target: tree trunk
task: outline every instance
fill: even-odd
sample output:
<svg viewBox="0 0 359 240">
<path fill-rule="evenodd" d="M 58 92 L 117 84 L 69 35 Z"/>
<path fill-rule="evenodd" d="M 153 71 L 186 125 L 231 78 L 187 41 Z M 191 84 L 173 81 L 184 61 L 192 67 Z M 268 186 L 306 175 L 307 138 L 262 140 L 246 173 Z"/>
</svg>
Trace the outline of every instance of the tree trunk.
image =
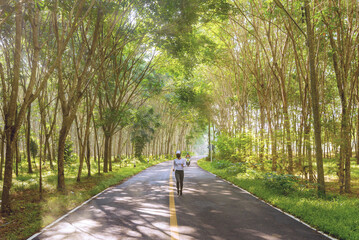
<svg viewBox="0 0 359 240">
<path fill-rule="evenodd" d="M 268 118 L 268 123 L 270 136 L 271 144 L 271 149 L 272 161 L 272 165 L 271 170 L 274 172 L 278 171 L 277 170 L 277 152 L 276 139 L 275 132 L 273 130 L 272 125 L 272 121 L 268 113 L 267 112 Z"/>
<path fill-rule="evenodd" d="M 66 124 L 65 120 L 64 118 L 63 123 L 59 134 L 58 153 L 58 181 L 57 190 L 61 192 L 64 192 L 65 190 L 65 186 L 64 167 L 64 155 L 66 139 L 71 126 L 71 124 Z"/>
<path fill-rule="evenodd" d="M 344 192 L 347 193 L 351 193 L 351 183 L 350 185 L 351 179 L 351 175 L 350 171 L 351 167 L 350 158 L 350 153 L 351 149 L 350 142 L 350 132 L 349 117 L 349 112 L 346 112 L 350 109 L 345 108 L 344 109 L 342 105 L 343 114 L 342 125 L 343 130 L 343 134 L 342 138 L 343 144 L 340 149 L 343 150 L 343 155 L 342 153 L 343 159 L 345 176 L 344 179 Z"/>
<path fill-rule="evenodd" d="M 318 195 L 325 196 L 325 190 L 324 171 L 322 155 L 321 130 L 320 116 L 319 99 L 319 93 L 317 87 L 317 82 L 318 82 L 315 64 L 315 58 L 314 35 L 314 31 L 312 26 L 310 13 L 309 2 L 308 0 L 305 0 L 304 4 L 305 4 L 306 21 L 308 38 L 309 56 L 310 78 L 311 93 L 314 124 L 314 130 L 316 154 L 318 187 Z"/>
<path fill-rule="evenodd" d="M 42 157 L 45 157 L 46 159 L 46 147 L 44 147 L 44 154 L 42 155 L 43 136 L 43 128 L 41 124 L 40 126 L 40 148 L 39 165 L 39 189 L 40 199 L 42 199 L 42 168 L 43 161 Z"/>
<path fill-rule="evenodd" d="M 260 107 L 260 140 L 259 155 L 259 159 L 261 166 L 260 168 L 263 172 L 264 170 L 264 147 L 265 141 L 264 137 L 265 125 L 265 115 L 264 111 L 265 111 L 263 107 Z"/>
<path fill-rule="evenodd" d="M 14 146 L 15 148 L 14 133 L 13 128 L 11 127 L 6 126 L 6 151 L 5 164 L 5 168 L 4 179 L 2 196 L 1 209 L 2 213 L 3 213 L 7 214 L 11 212 L 10 199 L 10 190 L 12 183 L 12 176 L 13 160 Z"/>
<path fill-rule="evenodd" d="M 165 149 L 165 142 L 166 144 L 165 138 L 166 140 L 165 135 L 165 131 L 164 133 L 161 137 L 160 151 L 162 156 L 164 156 L 166 154 Z"/>
<path fill-rule="evenodd" d="M 5 115 L 5 124 L 6 146 L 5 170 L 3 186 L 1 208 L 1 212 L 6 215 L 11 212 L 10 190 L 12 184 L 13 156 L 15 144 L 18 129 L 15 128 L 16 117 L 17 103 L 19 87 L 20 75 L 21 53 L 22 22 L 22 1 L 17 1 L 15 4 L 15 21 L 16 25 L 14 57 L 14 61 L 12 86 L 10 99 L 7 108 L 4 105 Z"/>
<path fill-rule="evenodd" d="M 93 150 L 94 162 L 97 163 L 99 163 L 97 161 L 97 157 L 96 144 L 95 140 L 94 138 Z"/>
<path fill-rule="evenodd" d="M 304 129 L 304 134 L 306 150 L 306 154 L 308 162 L 308 167 L 309 181 L 312 182 L 314 181 L 313 176 L 312 156 L 312 150 L 310 140 L 310 123 L 306 121 Z"/>
<path fill-rule="evenodd" d="M 119 132 L 118 145 L 117 154 L 117 156 L 118 154 L 121 159 L 122 149 L 122 128 Z"/>
<path fill-rule="evenodd" d="M 15 149 L 16 153 L 16 157 L 15 161 L 16 163 L 16 167 L 15 172 L 17 178 L 18 176 L 18 167 L 20 160 L 20 156 L 19 147 L 18 138 L 16 138 Z"/>
<path fill-rule="evenodd" d="M 101 153 L 100 146 L 97 138 L 96 143 L 97 149 L 98 163 L 98 174 L 102 173 L 101 172 L 101 164 L 100 166 L 101 162 Z"/>
<path fill-rule="evenodd" d="M 303 142 L 303 128 L 304 114 L 306 113 L 302 112 L 302 114 L 298 134 L 298 147 L 297 151 L 298 157 L 298 169 L 302 170 L 303 160 L 302 150 Z"/>
<path fill-rule="evenodd" d="M 56 160 L 56 156 L 55 158 L 56 154 L 56 145 L 54 141 L 54 136 L 51 137 L 52 147 L 52 156 L 54 156 L 54 160 Z"/>
<path fill-rule="evenodd" d="M 89 109 L 87 109 L 87 117 L 84 136 L 82 139 L 82 131 L 80 131 L 81 126 L 78 125 L 78 122 L 76 118 L 76 125 L 78 138 L 78 142 L 80 151 L 79 160 L 79 167 L 78 171 L 77 182 L 80 182 L 81 178 L 82 171 L 83 167 L 83 163 L 85 158 L 85 154 L 87 154 L 87 150 L 88 146 L 87 145 L 89 141 L 90 135 L 90 130 L 89 132 L 91 120 L 91 114 L 89 113 Z M 89 164 L 87 161 L 87 157 L 86 155 L 86 160 L 87 168 L 89 167 L 88 164 Z M 86 103 L 88 104 L 88 97 Z"/>
<path fill-rule="evenodd" d="M 53 169 L 53 164 L 51 151 L 49 141 L 50 135 L 51 134 L 45 136 L 45 149 L 47 149 L 47 151 L 50 163 L 50 168 Z M 45 157 L 47 157 L 46 155 Z"/>
<path fill-rule="evenodd" d="M 155 156 L 156 154 L 156 148 L 157 142 L 157 138 L 156 136 L 153 140 L 152 150 L 152 154 L 150 155 Z"/>
<path fill-rule="evenodd" d="M 168 134 L 167 146 L 166 150 L 166 154 L 169 155 L 170 153 L 171 138 L 172 124 L 167 132 Z"/>
<path fill-rule="evenodd" d="M 100 165 L 100 151 L 98 137 L 98 133 L 95 122 L 94 114 L 92 114 L 93 127 L 94 131 L 94 158 L 96 159 L 96 154 L 97 152 L 97 156 L 98 160 L 97 158 L 98 162 L 97 160 L 98 174 L 102 173 L 101 172 Z M 97 150 L 96 152 L 95 150 L 96 148 Z"/>
<path fill-rule="evenodd" d="M 212 151 L 211 146 L 211 136 L 210 125 L 211 123 L 209 119 L 208 124 L 208 157 L 211 161 L 212 160 L 211 157 L 211 149 Z"/>
<path fill-rule="evenodd" d="M 0 180 L 3 180 L 3 168 L 5 157 L 5 148 L 4 150 L 5 144 L 5 133 L 4 131 L 1 135 L 1 139 L 0 148 L 1 146 L 0 152 L 1 156 L 0 169 Z"/>
<path fill-rule="evenodd" d="M 87 145 L 86 143 L 87 148 L 85 149 L 87 149 L 87 153 L 86 156 L 87 154 L 86 160 L 88 173 L 88 177 L 92 176 L 91 175 L 91 159 L 90 161 L 91 155 L 90 143 L 90 139 L 88 136 L 87 141 Z"/>
<path fill-rule="evenodd" d="M 129 149 L 128 144 L 128 139 L 125 143 L 125 154 L 127 159 L 129 156 L 129 152 L 128 147 Z"/>
<path fill-rule="evenodd" d="M 103 172 L 107 173 L 108 171 L 108 166 L 109 152 L 110 136 L 107 134 L 105 134 L 105 140 L 104 155 Z"/>
<path fill-rule="evenodd" d="M 289 174 L 293 174 L 293 154 L 291 140 L 291 136 L 290 123 L 289 119 L 288 108 L 286 100 L 286 97 L 284 101 L 283 99 L 283 105 L 284 123 L 284 128 L 286 133 L 285 138 L 287 147 L 288 155 L 288 172 Z"/>
<path fill-rule="evenodd" d="M 27 120 L 26 137 L 26 141 L 27 155 L 28 169 L 28 173 L 33 173 L 31 162 L 31 153 L 30 149 L 31 133 L 31 105 L 29 105 L 29 107 L 27 115 Z"/>
<path fill-rule="evenodd" d="M 356 140 L 357 138 L 356 143 L 356 163 L 359 164 L 359 105 L 358 103 L 357 108 L 358 108 L 357 119 Z"/>
<path fill-rule="evenodd" d="M 109 163 L 109 170 L 111 173 L 112 169 L 112 140 L 113 138 L 112 133 L 109 140 L 108 158 L 109 157 L 108 161 Z"/>
<path fill-rule="evenodd" d="M 78 139 L 80 146 L 81 144 L 80 148 L 79 163 L 79 167 L 78 171 L 77 180 L 75 181 L 79 182 L 81 181 L 81 177 L 83 165 L 84 160 L 85 156 L 84 157 L 85 153 L 85 148 L 86 146 L 79 140 L 81 139 Z"/>
</svg>

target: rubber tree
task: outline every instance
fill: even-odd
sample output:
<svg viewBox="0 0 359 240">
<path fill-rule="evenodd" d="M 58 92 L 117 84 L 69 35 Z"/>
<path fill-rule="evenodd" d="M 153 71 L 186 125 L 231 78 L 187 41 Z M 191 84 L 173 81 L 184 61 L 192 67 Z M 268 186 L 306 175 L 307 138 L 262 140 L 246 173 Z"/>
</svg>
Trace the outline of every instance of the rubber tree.
<svg viewBox="0 0 359 240">
<path fill-rule="evenodd" d="M 113 65 L 114 77 L 113 79 L 115 84 L 110 86 L 110 81 L 103 82 L 102 89 L 102 94 L 99 94 L 99 104 L 100 124 L 103 130 L 105 139 L 104 165 L 103 172 L 112 171 L 111 166 L 111 139 L 116 132 L 129 124 L 129 120 L 128 115 L 133 102 L 139 100 L 139 94 L 142 90 L 141 83 L 151 69 L 152 61 L 144 62 L 137 58 L 144 58 L 142 54 L 136 56 L 132 55 L 126 56 L 125 66 L 118 64 L 116 59 Z M 135 66 L 140 63 L 142 67 Z M 135 59 L 129 59 L 135 57 Z"/>
<path fill-rule="evenodd" d="M 351 134 L 352 124 L 350 119 L 354 97 L 355 86 L 359 75 L 357 64 L 353 64 L 355 57 L 354 51 L 350 51 L 349 49 L 355 49 L 359 44 L 358 34 L 352 26 L 357 23 L 357 18 L 355 15 L 355 11 L 357 11 L 357 3 L 349 1 L 347 3 L 329 0 L 328 5 L 329 13 L 322 13 L 321 16 L 326 27 L 332 52 L 331 56 L 333 64 L 337 86 L 341 104 L 341 121 L 340 144 L 339 173 L 338 171 L 340 189 L 340 193 L 351 193 L 351 164 L 350 159 L 352 150 L 351 147 Z"/>
<path fill-rule="evenodd" d="M 275 0 L 275 2 L 279 8 L 281 8 L 291 20 L 305 36 L 308 45 L 310 77 L 310 81 L 312 104 L 312 109 L 314 124 L 315 147 L 316 153 L 317 170 L 318 178 L 318 195 L 325 196 L 325 189 L 324 172 L 322 150 L 321 131 L 320 116 L 319 99 L 318 84 L 318 80 L 316 70 L 315 61 L 316 55 L 315 48 L 315 44 L 314 40 L 315 36 L 314 30 L 312 25 L 312 21 L 310 8 L 309 1 L 307 0 L 304 1 L 305 15 L 305 20 L 307 28 L 307 34 L 302 30 L 287 11 L 279 0 Z"/>
<path fill-rule="evenodd" d="M 35 1 L 27 2 L 25 5 L 23 1 L 16 1 L 14 9 L 15 19 L 15 35 L 13 40 L 15 44 L 7 45 L 8 41 L 4 41 L 5 45 L 1 50 L 7 57 L 6 68 L 10 67 L 11 69 L 4 69 L 0 61 L 0 74 L 3 93 L 3 109 L 5 117 L 5 127 L 6 147 L 5 170 L 2 197 L 1 210 L 5 215 L 11 212 L 10 200 L 10 191 L 12 183 L 12 163 L 15 150 L 15 143 L 29 106 L 39 95 L 44 88 L 46 83 L 56 68 L 65 49 L 62 49 L 56 54 L 43 59 L 43 66 L 47 66 L 40 74 L 38 68 L 40 57 L 40 52 L 44 52 L 40 40 L 40 27 L 45 27 L 49 23 L 45 23 L 44 16 L 52 11 L 43 11 L 40 5 L 35 4 Z M 30 73 L 26 88 L 20 96 L 20 75 L 22 67 L 22 48 L 23 44 L 22 39 L 24 28 L 31 28 L 31 39 L 27 39 L 32 47 L 29 51 L 32 57 L 29 66 L 31 66 Z M 69 30 L 70 37 L 73 30 L 78 26 L 74 25 Z M 27 15 L 27 19 L 23 18 L 25 11 Z M 9 59 L 13 59 L 13 63 L 9 62 Z M 68 44 L 68 40 L 63 42 Z M 10 57 L 12 51 L 14 55 Z M 9 40 L 12 38 L 8 36 Z"/>
<path fill-rule="evenodd" d="M 63 192 L 65 191 L 64 161 L 65 143 L 72 124 L 75 118 L 79 106 L 82 100 L 87 87 L 93 79 L 95 74 L 93 63 L 95 57 L 100 31 L 100 25 L 103 15 L 100 5 L 97 5 L 97 9 L 93 9 L 96 1 L 92 1 L 86 8 L 80 6 L 81 11 L 78 11 L 78 15 L 71 19 L 67 19 L 70 26 L 80 26 L 78 34 L 79 38 L 71 37 L 71 46 L 69 50 L 57 67 L 58 93 L 61 105 L 62 121 L 60 126 L 57 158 L 58 164 L 58 175 L 57 190 Z M 64 29 L 60 31 L 58 22 L 60 18 L 55 11 L 53 15 L 55 26 L 55 33 L 57 45 L 57 51 L 60 52 L 66 45 L 66 41 L 68 34 Z M 95 11 L 96 15 L 95 19 L 91 18 L 90 12 Z M 87 27 L 83 22 L 88 16 Z M 88 44 L 80 44 L 80 42 L 85 42 Z M 72 33 L 77 29 L 76 27 Z"/>
<path fill-rule="evenodd" d="M 86 161 L 88 172 L 88 176 L 91 176 L 90 153 L 89 155 L 88 151 L 90 151 L 89 145 L 90 143 L 90 128 L 93 112 L 97 98 L 97 90 L 91 90 L 90 92 L 88 88 L 86 95 L 86 99 L 84 108 L 86 109 L 80 118 L 78 119 L 79 116 L 76 116 L 75 120 L 76 124 L 77 133 L 80 150 L 79 161 L 80 162 L 78 171 L 77 182 L 80 182 L 84 159 L 86 154 Z M 98 87 L 99 83 L 97 85 L 93 87 Z"/>
<path fill-rule="evenodd" d="M 314 124 L 314 131 L 316 152 L 316 156 L 318 179 L 318 194 L 325 197 L 325 187 L 324 174 L 322 150 L 321 131 L 319 100 L 318 81 L 315 64 L 315 60 L 316 54 L 314 42 L 314 29 L 312 25 L 311 13 L 310 8 L 309 1 L 305 0 L 305 8 L 307 31 L 307 40 L 309 52 L 310 81 L 312 102 L 312 108 Z"/>
<path fill-rule="evenodd" d="M 114 134 L 129 124 L 128 115 L 131 108 L 135 103 L 143 101 L 141 94 L 144 89 L 142 83 L 151 71 L 153 66 L 154 53 L 149 53 L 144 39 L 147 34 L 141 32 L 136 32 L 132 35 L 123 36 L 118 32 L 113 35 L 114 40 L 109 43 L 111 49 L 115 49 L 111 52 L 111 56 L 100 69 L 99 79 L 101 83 L 99 88 L 99 104 L 98 109 L 99 115 L 99 119 L 98 123 L 102 128 L 105 140 L 103 170 L 105 172 L 112 171 L 111 154 L 111 140 Z M 107 54 L 105 48 L 102 54 Z M 133 26 L 134 31 L 138 26 Z"/>
<path fill-rule="evenodd" d="M 150 142 L 153 138 L 155 131 L 160 125 L 159 120 L 159 115 L 154 114 L 154 109 L 152 108 L 140 107 L 136 112 L 134 116 L 133 121 L 131 128 L 131 140 L 133 143 L 135 150 L 135 156 L 141 160 L 142 153 L 146 144 Z"/>
</svg>

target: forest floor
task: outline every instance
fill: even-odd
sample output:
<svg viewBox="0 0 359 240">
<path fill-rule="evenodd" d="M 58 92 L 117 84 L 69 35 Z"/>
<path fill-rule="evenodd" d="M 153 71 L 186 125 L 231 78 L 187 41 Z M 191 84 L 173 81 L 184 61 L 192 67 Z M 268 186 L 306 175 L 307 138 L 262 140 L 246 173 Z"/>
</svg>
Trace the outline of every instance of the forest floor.
<svg viewBox="0 0 359 240">
<path fill-rule="evenodd" d="M 56 191 L 57 181 L 56 170 L 51 170 L 50 166 L 44 166 L 43 171 L 43 190 L 42 199 L 40 199 L 39 188 L 39 173 L 34 165 L 35 171 L 31 174 L 27 173 L 27 163 L 23 162 L 19 167 L 19 177 L 14 176 L 11 194 L 12 200 L 11 204 L 12 212 L 7 218 L 0 215 L 0 239 L 12 240 L 21 239 L 26 239 L 61 216 L 103 190 L 111 186 L 116 185 L 124 181 L 128 178 L 153 165 L 157 164 L 167 159 L 161 159 L 157 160 L 151 160 L 149 163 L 137 162 L 134 169 L 132 161 L 124 166 L 118 162 L 113 162 L 112 167 L 113 172 L 97 174 L 97 166 L 91 170 L 91 177 L 87 177 L 87 169 L 83 169 L 82 174 L 81 182 L 76 182 L 78 168 L 78 164 L 71 163 L 67 166 L 65 171 L 66 187 L 66 193 L 62 194 Z M 1 189 L 3 184 L 0 180 Z"/>
<path fill-rule="evenodd" d="M 202 160 L 197 162 L 202 168 L 215 174 L 252 193 L 261 199 L 293 215 L 317 229 L 335 237 L 341 239 L 359 239 L 359 219 L 357 216 L 359 209 L 359 167 L 353 159 L 351 172 L 352 182 L 352 193 L 340 195 L 339 190 L 338 178 L 336 175 L 336 161 L 333 159 L 325 159 L 325 163 L 326 183 L 327 193 L 326 197 L 318 197 L 316 193 L 316 185 L 304 182 L 299 179 L 293 180 L 292 176 L 260 172 L 258 168 L 255 169 L 248 167 L 243 171 L 234 171 L 236 166 L 227 165 L 226 161 L 210 162 Z"/>
<path fill-rule="evenodd" d="M 324 159 L 325 180 L 326 184 L 326 188 L 329 193 L 332 193 L 339 194 L 339 179 L 337 174 L 338 164 L 337 160 L 333 159 Z M 352 193 L 343 194 L 349 197 L 355 197 L 359 198 L 359 164 L 356 163 L 356 159 L 352 158 L 351 163 L 351 187 Z"/>
</svg>

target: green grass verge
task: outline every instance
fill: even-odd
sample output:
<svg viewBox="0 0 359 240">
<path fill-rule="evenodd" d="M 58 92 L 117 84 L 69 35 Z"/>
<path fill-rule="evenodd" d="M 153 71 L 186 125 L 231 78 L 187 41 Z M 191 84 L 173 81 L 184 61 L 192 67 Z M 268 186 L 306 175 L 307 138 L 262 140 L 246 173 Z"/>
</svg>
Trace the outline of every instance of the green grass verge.
<svg viewBox="0 0 359 240">
<path fill-rule="evenodd" d="M 12 208 L 13 212 L 10 216 L 1 218 L 0 235 L 0 239 L 12 240 L 25 239 L 29 237 L 58 218 L 85 201 L 95 195 L 109 187 L 117 184 L 149 167 L 167 160 L 161 159 L 159 160 L 151 160 L 150 163 L 137 162 L 135 169 L 131 163 L 124 167 L 120 167 L 118 163 L 113 163 L 113 171 L 105 174 L 100 174 L 95 173 L 97 169 L 93 169 L 91 178 L 86 176 L 88 170 L 84 169 L 81 182 L 76 182 L 76 175 L 77 171 L 76 167 L 68 168 L 65 175 L 66 179 L 66 193 L 62 194 L 56 191 L 56 172 L 50 170 L 44 171 L 44 191 L 42 200 L 39 199 L 38 186 L 38 172 L 31 174 L 22 173 L 21 177 L 14 178 L 14 182 L 12 192 Z"/>
<path fill-rule="evenodd" d="M 340 239 L 359 240 L 359 199 L 346 197 L 337 195 L 329 195 L 326 199 L 318 198 L 314 190 L 305 188 L 300 190 L 294 191 L 286 195 L 280 193 L 268 187 L 263 179 L 263 174 L 247 169 L 246 173 L 231 174 L 226 168 L 218 169 L 216 165 L 203 159 L 198 161 L 198 165 L 202 168 L 219 176 L 252 193 L 261 199 L 293 215 L 317 229 Z"/>
</svg>

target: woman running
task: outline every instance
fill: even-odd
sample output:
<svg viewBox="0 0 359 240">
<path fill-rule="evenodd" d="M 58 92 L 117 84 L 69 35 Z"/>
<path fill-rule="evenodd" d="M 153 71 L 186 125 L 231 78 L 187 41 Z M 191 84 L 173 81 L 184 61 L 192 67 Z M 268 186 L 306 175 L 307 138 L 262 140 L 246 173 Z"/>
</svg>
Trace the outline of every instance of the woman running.
<svg viewBox="0 0 359 240">
<path fill-rule="evenodd" d="M 184 167 L 186 163 L 186 160 L 182 158 L 181 157 L 181 152 L 178 150 L 176 153 L 176 159 L 174 159 L 173 167 L 173 171 L 175 171 L 176 184 L 177 190 L 177 195 L 182 195 L 183 184 L 184 176 Z"/>
</svg>

